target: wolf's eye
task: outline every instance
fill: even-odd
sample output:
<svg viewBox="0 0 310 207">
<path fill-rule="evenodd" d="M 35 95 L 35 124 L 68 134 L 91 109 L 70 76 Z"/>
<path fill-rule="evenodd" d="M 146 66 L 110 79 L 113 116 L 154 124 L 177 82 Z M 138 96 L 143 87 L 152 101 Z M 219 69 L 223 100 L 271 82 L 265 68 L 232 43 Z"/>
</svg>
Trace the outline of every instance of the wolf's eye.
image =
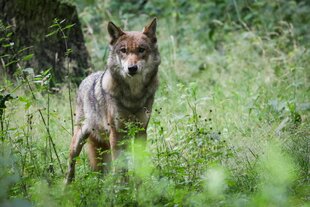
<svg viewBox="0 0 310 207">
<path fill-rule="evenodd" d="M 123 53 L 126 53 L 127 52 L 126 48 L 122 48 L 119 50 Z"/>
<path fill-rule="evenodd" d="M 140 47 L 138 50 L 139 53 L 143 53 L 145 50 L 145 49 Z"/>
</svg>

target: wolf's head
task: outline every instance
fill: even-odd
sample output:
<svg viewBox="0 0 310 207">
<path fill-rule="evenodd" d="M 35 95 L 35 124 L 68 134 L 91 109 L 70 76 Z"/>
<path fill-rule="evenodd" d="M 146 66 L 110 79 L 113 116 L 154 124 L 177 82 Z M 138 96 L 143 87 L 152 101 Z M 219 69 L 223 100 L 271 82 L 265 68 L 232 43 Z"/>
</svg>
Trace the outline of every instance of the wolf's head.
<svg viewBox="0 0 310 207">
<path fill-rule="evenodd" d="M 145 79 L 156 74 L 160 63 L 160 57 L 157 46 L 156 30 L 157 22 L 155 17 L 150 24 L 144 28 L 142 32 L 134 31 L 123 31 L 113 23 L 109 21 L 108 27 L 108 31 L 110 35 L 111 39 L 110 44 L 110 55 L 108 61 L 109 68 L 113 70 L 113 72 L 125 79 L 130 80 L 130 79 L 134 80 Z"/>
</svg>

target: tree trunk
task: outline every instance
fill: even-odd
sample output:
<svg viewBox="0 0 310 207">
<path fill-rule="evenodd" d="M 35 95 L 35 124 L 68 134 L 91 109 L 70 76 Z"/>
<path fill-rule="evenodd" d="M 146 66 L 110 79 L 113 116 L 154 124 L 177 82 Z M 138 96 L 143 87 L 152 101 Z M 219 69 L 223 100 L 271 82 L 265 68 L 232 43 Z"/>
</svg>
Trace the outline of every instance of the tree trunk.
<svg viewBox="0 0 310 207">
<path fill-rule="evenodd" d="M 75 83 L 79 83 L 86 73 L 86 71 L 90 66 L 89 55 L 85 46 L 83 34 L 75 6 L 56 0 L 0 0 L 0 19 L 3 22 L 2 27 L 2 31 L 5 25 L 12 25 L 11 29 L 13 33 L 9 36 L 14 43 L 14 52 L 12 47 L 1 48 L 3 41 L 0 44 L 0 55 L 2 63 L 0 67 L 4 67 L 9 74 L 13 75 L 17 70 L 17 64 L 5 65 L 14 59 L 18 58 L 18 50 L 31 46 L 31 48 L 26 50 L 33 55 L 32 59 L 24 58 L 23 63 L 23 67 L 32 67 L 36 73 L 51 68 L 54 82 L 63 82 L 67 77 Z M 55 17 L 60 21 L 65 20 L 61 25 L 63 28 L 67 25 L 74 24 L 72 28 L 64 30 L 67 38 L 63 39 L 63 35 L 60 31 L 50 36 L 46 35 L 56 30 L 58 26 L 50 27 L 54 22 Z M 65 39 L 67 42 L 67 48 L 73 51 L 67 56 Z M 5 53 L 14 53 L 14 56 L 5 56 Z M 68 60 L 70 65 L 68 68 Z"/>
</svg>

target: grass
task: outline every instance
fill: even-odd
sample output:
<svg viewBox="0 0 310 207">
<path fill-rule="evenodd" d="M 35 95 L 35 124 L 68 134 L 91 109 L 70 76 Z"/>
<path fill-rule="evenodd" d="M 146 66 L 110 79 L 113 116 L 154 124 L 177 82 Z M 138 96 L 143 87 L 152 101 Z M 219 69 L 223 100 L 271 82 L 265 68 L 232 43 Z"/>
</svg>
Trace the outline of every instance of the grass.
<svg viewBox="0 0 310 207">
<path fill-rule="evenodd" d="M 282 34 L 275 38 L 251 30 L 233 31 L 228 32 L 223 40 L 214 48 L 203 44 L 188 31 L 190 36 L 176 41 L 176 37 L 170 35 L 168 24 L 159 22 L 159 40 L 162 63 L 160 67 L 161 84 L 155 100 L 154 108 L 148 131 L 148 151 L 143 150 L 139 144 L 133 144 L 128 153 L 132 160 L 128 170 L 129 181 L 125 183 L 121 182 L 121 175 L 111 173 L 105 176 L 90 171 L 84 150 L 77 162 L 76 182 L 64 189 L 62 168 L 66 169 L 71 133 L 70 103 L 68 99 L 68 89 L 64 84 L 59 93 L 50 94 L 46 85 L 36 83 L 29 77 L 36 100 L 32 98 L 30 89 L 23 80 L 13 84 L 8 81 L 1 82 L 2 93 L 8 92 L 19 97 L 7 101 L 3 119 L 4 127 L 1 132 L 0 181 L 0 205 L 11 203 L 20 206 L 205 206 L 309 206 L 309 157 L 310 153 L 309 132 L 309 111 L 310 107 L 309 76 L 310 50 L 297 42 L 291 28 L 283 27 Z M 100 69 L 103 64 L 102 56 L 98 56 L 94 41 L 106 43 L 106 37 L 86 36 L 95 66 Z M 59 166 L 47 128 L 50 133 L 60 160 Z M 40 115 L 40 110 L 46 122 L 45 126 Z M 76 95 L 72 89 L 72 100 Z M 18 89 L 12 90 L 20 84 Z"/>
</svg>

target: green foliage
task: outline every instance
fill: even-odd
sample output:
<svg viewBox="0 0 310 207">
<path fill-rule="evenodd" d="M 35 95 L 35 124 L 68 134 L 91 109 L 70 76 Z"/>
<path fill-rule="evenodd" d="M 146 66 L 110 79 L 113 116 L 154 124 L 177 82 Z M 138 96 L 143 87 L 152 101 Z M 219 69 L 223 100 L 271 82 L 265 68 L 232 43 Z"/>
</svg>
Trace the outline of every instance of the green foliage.
<svg viewBox="0 0 310 207">
<path fill-rule="evenodd" d="M 154 144 L 153 154 L 158 154 L 154 159 L 155 165 L 160 169 L 159 173 L 163 176 L 167 177 L 172 180 L 178 185 L 187 185 L 199 188 L 201 187 L 196 185 L 199 181 L 202 174 L 208 167 L 220 162 L 223 162 L 232 155 L 231 149 L 227 146 L 226 141 L 221 138 L 221 132 L 215 131 L 212 127 L 212 110 L 209 111 L 208 117 L 203 117 L 197 114 L 198 105 L 196 96 L 197 90 L 196 84 L 190 84 L 188 88 L 184 84 L 179 84 L 179 89 L 180 93 L 185 92 L 181 98 L 184 100 L 190 111 L 190 114 L 184 114 L 179 117 L 175 117 L 174 120 L 169 120 L 175 123 L 172 129 L 165 129 L 164 126 L 168 126 L 171 124 L 163 124 L 157 117 L 153 118 L 154 126 L 154 138 L 150 139 L 153 146 Z M 173 133 L 174 135 L 173 139 L 167 141 L 168 133 Z M 161 115 L 161 109 L 155 109 L 155 114 Z"/>
<path fill-rule="evenodd" d="M 19 49 L 10 44 L 10 28 L 1 24 L 1 53 L 0 58 L 2 67 L 11 62 L 20 66 L 14 83 L 8 81 L 2 75 L 0 85 L 1 138 L 0 143 L 0 205 L 30 206 L 29 202 L 37 206 L 309 206 L 309 172 L 310 168 L 309 127 L 310 98 L 309 89 L 309 70 L 310 60 L 308 24 L 310 16 L 308 1 L 197 1 L 133 1 L 129 2 L 113 1 L 99 2 L 78 0 L 74 1 L 79 8 L 81 19 L 85 28 L 85 37 L 95 67 L 100 70 L 104 67 L 108 52 L 108 36 L 105 25 L 109 19 L 127 28 L 140 30 L 150 16 L 159 17 L 158 39 L 162 60 L 160 68 L 160 85 L 149 126 L 147 143 L 141 143 L 136 137 L 143 128 L 129 123 L 126 129 L 130 143 L 124 158 L 128 163 L 126 172 L 111 172 L 104 175 L 90 170 L 85 152 L 77 159 L 76 180 L 69 186 L 65 187 L 63 181 L 70 141 L 72 124 L 70 84 L 63 85 L 58 93 L 52 94 L 50 84 L 52 68 L 35 75 L 32 69 L 22 64 L 33 56 L 27 53 L 27 48 Z M 48 36 L 67 30 L 72 26 L 56 19 Z M 64 32 L 61 37 L 66 40 Z"/>
<path fill-rule="evenodd" d="M 290 206 L 289 202 L 289 197 L 288 190 L 292 183 L 296 177 L 296 172 L 299 169 L 294 164 L 289 156 L 288 156 L 279 149 L 280 148 L 271 142 L 267 148 L 266 152 L 261 158 L 259 162 L 258 169 L 260 177 L 260 185 L 257 194 L 254 198 L 254 204 L 258 204 L 260 206 L 273 205 L 286 206 Z"/>
<path fill-rule="evenodd" d="M 13 75 L 18 78 L 20 74 L 20 70 L 12 70 L 12 67 L 20 69 L 26 64 L 22 64 L 29 60 L 33 57 L 33 54 L 29 54 L 28 50 L 32 47 L 16 48 L 16 47 L 12 37 L 14 35 L 13 33 L 12 26 L 8 25 L 5 25 L 0 19 L 0 58 L 1 62 L 0 73 L 1 77 L 0 80 L 2 79 L 6 80 L 6 78 L 8 74 Z"/>
</svg>

